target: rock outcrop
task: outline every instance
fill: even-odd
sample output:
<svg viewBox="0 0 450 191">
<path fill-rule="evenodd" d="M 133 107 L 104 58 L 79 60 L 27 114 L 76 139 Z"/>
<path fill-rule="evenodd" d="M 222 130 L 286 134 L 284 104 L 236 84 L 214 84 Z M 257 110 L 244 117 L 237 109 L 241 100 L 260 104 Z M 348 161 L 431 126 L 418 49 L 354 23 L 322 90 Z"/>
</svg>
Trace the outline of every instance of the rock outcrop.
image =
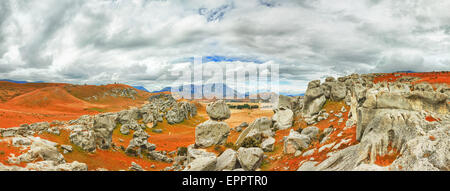
<svg viewBox="0 0 450 191">
<path fill-rule="evenodd" d="M 230 132 L 230 129 L 226 122 L 220 122 L 212 120 L 207 120 L 196 127 L 195 132 L 195 145 L 199 147 L 208 147 L 214 145 L 221 145 L 225 144 L 227 139 Z"/>
<path fill-rule="evenodd" d="M 214 120 L 225 120 L 229 118 L 230 118 L 231 112 L 228 106 L 225 102 L 224 100 L 219 100 L 208 104 L 206 108 L 207 113 L 210 118 Z"/>
<path fill-rule="evenodd" d="M 222 99 L 218 101 L 214 102 L 208 104 L 206 109 L 210 119 L 198 125 L 195 130 L 195 146 L 205 148 L 214 145 L 221 145 L 225 144 L 230 133 L 230 128 L 227 123 L 220 121 L 230 118 L 230 110 L 227 105 Z"/>
<path fill-rule="evenodd" d="M 298 170 L 320 170 L 448 170 L 450 166 L 450 154 L 448 145 L 450 122 L 450 111 L 447 85 L 438 85 L 435 90 L 429 83 L 410 84 L 412 79 L 400 78 L 395 82 L 385 82 L 373 83 L 376 74 L 361 75 L 353 74 L 354 75 L 339 78 L 337 82 L 330 78 L 325 81 L 321 86 L 319 81 L 310 82 L 304 100 L 303 115 L 308 119 L 318 113 L 325 98 L 334 101 L 344 100 L 350 108 L 347 126 L 356 125 L 356 138 L 359 143 L 333 153 L 324 161 L 319 164 L 312 166 L 305 163 Z M 388 167 L 380 167 L 374 164 L 377 156 L 399 155 Z M 292 153 L 294 149 L 285 148 L 285 152 Z M 300 141 L 299 135 L 292 135 L 296 137 Z M 318 122 L 315 118 L 312 123 Z M 344 107 L 342 112 L 347 112 Z"/>
</svg>

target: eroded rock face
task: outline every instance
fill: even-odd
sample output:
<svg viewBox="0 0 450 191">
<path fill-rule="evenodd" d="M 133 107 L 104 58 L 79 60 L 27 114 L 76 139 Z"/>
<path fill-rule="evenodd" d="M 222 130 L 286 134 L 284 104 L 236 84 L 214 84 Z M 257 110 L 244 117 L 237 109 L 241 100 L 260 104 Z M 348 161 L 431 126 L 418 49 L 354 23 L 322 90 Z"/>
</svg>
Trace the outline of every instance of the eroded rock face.
<svg viewBox="0 0 450 191">
<path fill-rule="evenodd" d="M 307 135 L 301 134 L 291 129 L 290 133 L 289 134 L 284 140 L 284 150 L 283 150 L 285 154 L 290 154 L 294 153 L 298 150 L 302 150 L 308 148 L 310 143 L 311 143 L 311 139 Z"/>
<path fill-rule="evenodd" d="M 116 114 L 102 114 L 94 116 L 94 120 L 93 129 L 95 140 L 96 145 L 101 149 L 108 149 L 111 147 L 112 139 L 112 135 L 114 130 L 117 126 L 116 122 L 117 116 Z"/>
<path fill-rule="evenodd" d="M 246 145 L 249 146 L 259 146 L 259 145 L 265 138 L 272 137 L 274 134 L 272 130 L 272 120 L 266 117 L 262 117 L 257 119 L 253 122 L 240 134 L 235 144 L 235 145 L 240 146 L 244 143 L 251 143 L 251 145 Z"/>
<path fill-rule="evenodd" d="M 184 170 L 187 171 L 211 171 L 215 170 L 217 161 L 217 157 L 213 156 L 207 156 L 209 157 L 205 157 L 197 158 L 187 165 L 187 168 Z"/>
<path fill-rule="evenodd" d="M 274 149 L 275 143 L 275 139 L 272 137 L 270 137 L 266 139 L 261 143 L 261 149 L 262 147 L 263 151 L 268 152 L 272 152 Z"/>
<path fill-rule="evenodd" d="M 228 106 L 225 102 L 224 100 L 218 100 L 218 101 L 210 103 L 207 105 L 206 110 L 209 117 L 214 120 L 226 120 L 226 119 L 230 118 L 231 112 Z"/>
<path fill-rule="evenodd" d="M 309 126 L 302 130 L 301 134 L 304 135 L 308 136 L 311 140 L 316 140 L 318 139 L 319 131 L 320 131 L 319 128 L 318 128 L 314 126 Z"/>
<path fill-rule="evenodd" d="M 448 170 L 450 165 L 448 161 L 450 157 L 448 146 L 450 121 L 448 102 L 448 96 L 443 88 L 434 90 L 431 85 L 425 83 L 412 86 L 402 82 L 403 78 L 396 82 L 389 82 L 373 83 L 373 75 L 353 75 L 345 78 L 340 78 L 339 82 L 343 82 L 347 88 L 345 102 L 350 106 L 348 126 L 356 123 L 357 127 L 356 132 L 357 144 L 338 151 L 330 155 L 328 159 L 315 166 L 305 164 L 300 170 L 306 169 L 311 170 Z M 377 156 L 383 156 L 388 154 L 395 154 L 399 156 L 389 167 L 380 167 L 374 164 Z M 309 96 L 319 95 L 319 89 L 310 91 Z M 317 82 L 313 82 L 309 89 L 317 88 Z M 331 88 L 332 81 L 324 82 Z M 430 117 L 437 120 L 426 121 Z M 330 90 L 329 100 L 333 97 Z"/>
<path fill-rule="evenodd" d="M 208 152 L 202 149 L 197 149 L 192 145 L 191 145 L 187 147 L 187 162 L 190 163 L 194 160 L 198 158 L 214 156 L 217 156 L 214 153 Z"/>
<path fill-rule="evenodd" d="M 82 163 L 75 161 L 71 163 L 69 163 L 57 164 L 56 162 L 52 161 L 39 161 L 41 162 L 30 163 L 24 168 L 28 170 L 39 171 L 87 171 L 88 169 L 87 165 L 84 163 Z"/>
<path fill-rule="evenodd" d="M 240 164 L 244 170 L 251 171 L 255 170 L 261 166 L 263 159 L 264 153 L 262 149 L 260 148 L 252 147 L 254 148 L 242 148 L 242 147 L 238 149 L 237 154 L 238 152 L 237 157 Z"/>
<path fill-rule="evenodd" d="M 284 108 L 281 108 L 273 111 L 275 111 L 275 113 L 272 118 L 275 122 L 278 129 L 283 130 L 292 127 L 294 112 L 293 114 L 292 110 Z"/>
<path fill-rule="evenodd" d="M 125 151 L 128 155 L 137 156 L 142 156 L 143 153 L 148 153 L 156 149 L 156 147 L 155 145 L 148 142 L 148 138 L 150 137 L 146 132 L 141 129 L 142 130 L 135 131 L 133 134 L 133 138 L 130 142 L 128 146 Z"/>
<path fill-rule="evenodd" d="M 196 127 L 195 132 L 195 145 L 199 147 L 208 147 L 214 145 L 221 145 L 225 144 L 227 139 L 230 132 L 230 128 L 227 123 L 210 120 L 207 120 Z"/>
<path fill-rule="evenodd" d="M 46 160 L 55 162 L 56 164 L 60 164 L 65 163 L 64 156 L 58 152 L 58 150 L 56 147 L 56 143 L 52 143 L 47 141 L 35 140 L 31 145 L 30 150 L 27 152 L 17 157 L 11 157 L 9 158 L 9 162 L 13 164 L 18 164 L 22 162 L 26 162 L 28 163 L 36 160 L 39 159 L 46 161 Z"/>
<path fill-rule="evenodd" d="M 232 170 L 236 168 L 237 164 L 237 152 L 231 149 L 227 149 L 217 158 L 217 162 L 215 170 L 217 171 L 228 170 Z"/>
<path fill-rule="evenodd" d="M 282 108 L 289 109 L 291 110 L 293 106 L 292 105 L 292 101 L 293 101 L 291 97 L 282 95 L 279 95 L 275 105 L 275 108 L 273 109 L 278 109 Z"/>
<path fill-rule="evenodd" d="M 167 112 L 165 116 L 169 124 L 175 124 L 183 122 L 184 120 L 194 116 L 195 114 L 196 116 L 196 109 L 195 105 L 187 102 L 181 102 L 173 105 L 175 105 L 176 106 Z"/>
<path fill-rule="evenodd" d="M 85 130 L 81 128 L 75 128 L 77 129 L 73 130 L 69 137 L 70 141 L 81 148 L 85 151 L 91 152 L 95 151 L 96 147 L 95 141 L 95 137 L 93 131 L 89 130 Z"/>
<path fill-rule="evenodd" d="M 0 171 L 30 171 L 28 170 L 37 171 L 87 171 L 88 169 L 86 164 L 75 161 L 71 163 L 66 163 L 63 155 L 58 152 L 57 143 L 52 142 L 38 137 L 16 137 L 16 143 L 12 146 L 23 147 L 29 147 L 28 151 L 18 156 L 11 155 L 8 159 L 8 164 L 14 164 L 27 163 L 25 167 L 20 167 L 12 165 L 5 166 L 0 162 Z M 32 142 L 31 144 L 28 144 L 28 140 Z M 25 142 L 22 140 L 27 140 Z"/>
</svg>

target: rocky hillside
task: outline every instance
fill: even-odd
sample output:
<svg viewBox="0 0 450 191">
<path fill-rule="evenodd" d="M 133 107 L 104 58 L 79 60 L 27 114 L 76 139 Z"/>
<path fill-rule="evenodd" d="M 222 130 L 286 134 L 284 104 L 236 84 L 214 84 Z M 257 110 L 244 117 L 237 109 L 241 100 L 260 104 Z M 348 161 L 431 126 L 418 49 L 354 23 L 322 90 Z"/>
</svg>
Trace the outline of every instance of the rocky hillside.
<svg viewBox="0 0 450 191">
<path fill-rule="evenodd" d="M 234 144 L 219 155 L 204 150 L 206 146 L 223 144 L 230 131 L 228 126 L 214 120 L 228 117 L 228 112 L 222 107 L 220 102 L 213 103 L 207 107 L 217 107 L 216 112 L 208 113 L 211 119 L 196 127 L 196 143 L 188 148 L 186 170 L 292 170 L 293 166 L 297 171 L 324 170 L 450 170 L 449 138 L 450 128 L 450 91 L 448 82 L 431 84 L 416 77 L 395 76 L 395 80 L 378 80 L 382 78 L 386 78 L 385 74 L 376 74 L 354 75 L 337 78 L 327 78 L 323 84 L 317 80 L 309 83 L 305 96 L 293 98 L 279 95 L 272 119 L 263 117 L 255 120 L 240 135 Z"/>
<path fill-rule="evenodd" d="M 152 128 L 165 121 L 171 124 L 180 123 L 196 115 L 197 111 L 196 106 L 191 103 L 185 102 L 177 102 L 169 95 L 160 94 L 149 98 L 149 103 L 139 108 L 135 108 L 115 113 L 105 113 L 91 116 L 87 115 L 83 116 L 78 119 L 65 122 L 56 121 L 51 123 L 46 122 L 30 124 L 25 124 L 18 127 L 4 129 L 0 129 L 1 136 L 0 143 L 4 147 L 15 147 L 18 149 L 9 149 L 12 153 L 1 153 L 1 155 L 6 155 L 7 165 L 0 162 L 0 170 L 72 170 L 89 170 L 86 164 L 75 161 L 67 163 L 61 153 L 67 154 L 76 150 L 80 150 L 87 153 L 94 153 L 101 150 L 112 150 L 116 152 L 122 152 L 130 156 L 135 156 L 146 157 L 154 160 L 169 163 L 174 161 L 166 155 L 166 153 L 155 151 L 156 145 L 149 143 L 148 140 L 149 136 L 146 130 L 158 131 L 158 129 Z M 132 134 L 132 138 L 129 142 L 127 147 L 118 146 L 113 143 L 113 132 L 117 129 L 124 135 Z M 48 133 L 56 135 L 64 139 L 70 139 L 70 144 L 64 145 L 34 136 L 34 135 Z M 24 151 L 19 155 L 15 157 L 15 151 Z M 132 166 L 132 169 L 137 168 Z"/>
<path fill-rule="evenodd" d="M 131 106 L 140 106 L 153 94 L 138 90 L 126 85 L 120 84 L 114 84 L 97 86 L 93 85 L 77 85 L 57 83 L 26 83 L 22 84 L 2 81 L 0 85 L 0 128 L 6 128 L 16 126 L 25 123 L 32 123 L 44 121 L 61 120 L 68 120 L 75 119 L 83 115 L 107 112 L 116 112 L 124 109 L 128 109 Z"/>
<path fill-rule="evenodd" d="M 300 171 L 323 170 L 450 170 L 450 91 L 447 72 L 422 74 L 355 74 L 336 79 L 329 77 L 323 82 L 316 80 L 309 83 L 305 96 L 291 97 L 279 95 L 273 108 L 273 113 L 252 118 L 253 122 L 242 121 L 238 126 L 230 127 L 230 119 L 237 115 L 251 116 L 251 111 L 237 111 L 229 108 L 225 101 L 219 100 L 205 105 L 183 101 L 176 101 L 172 96 L 163 94 L 150 97 L 147 104 L 140 107 L 117 112 L 83 116 L 78 119 L 64 122 L 38 123 L 0 130 L 0 170 L 139 170 L 210 171 L 296 170 Z M 165 142 L 176 144 L 175 150 L 158 150 Z M 192 137 L 193 141 L 176 142 L 181 138 Z M 174 131 L 162 133 L 168 126 Z"/>
</svg>

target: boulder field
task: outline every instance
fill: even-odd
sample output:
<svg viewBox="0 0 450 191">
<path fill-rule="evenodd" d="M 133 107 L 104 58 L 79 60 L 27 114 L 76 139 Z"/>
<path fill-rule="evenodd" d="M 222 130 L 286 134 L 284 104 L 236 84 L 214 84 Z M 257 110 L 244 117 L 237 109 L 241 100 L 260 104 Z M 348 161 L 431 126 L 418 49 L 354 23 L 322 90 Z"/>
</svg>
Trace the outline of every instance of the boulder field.
<svg viewBox="0 0 450 191">
<path fill-rule="evenodd" d="M 80 150 L 86 153 L 113 150 L 121 150 L 127 156 L 146 159 L 172 165 L 163 170 L 184 171 L 248 171 L 271 170 L 326 171 L 344 170 L 349 171 L 401 170 L 412 171 L 421 171 L 450 170 L 450 89 L 448 83 L 429 83 L 416 78 L 400 77 L 388 81 L 378 80 L 383 74 L 354 74 L 338 78 L 328 77 L 323 82 L 316 80 L 310 82 L 304 96 L 291 97 L 279 95 L 274 98 L 273 117 L 257 117 L 250 123 L 244 122 L 231 130 L 227 121 L 235 115 L 224 100 L 213 101 L 204 108 L 197 108 L 198 105 L 185 101 L 176 101 L 172 96 L 163 94 L 150 97 L 145 105 L 115 113 L 104 113 L 91 116 L 85 115 L 76 120 L 61 122 L 25 124 L 14 128 L 0 129 L 0 146 L 6 144 L 10 147 L 27 151 L 20 154 L 8 153 L 7 161 L 0 161 L 0 169 L 9 171 L 36 170 L 52 171 L 91 170 L 88 165 L 77 161 L 67 162 L 64 154 Z M 181 145 L 174 152 L 157 151 L 158 145 L 152 144 L 148 129 L 152 132 L 161 132 L 157 124 L 166 123 L 172 125 L 179 124 L 197 115 L 198 109 L 206 113 L 207 118 L 195 124 L 194 143 L 188 146 Z M 60 145 L 52 141 L 32 136 L 44 132 L 59 136 L 68 136 L 70 144 Z M 122 149 L 113 143 L 113 132 L 132 137 Z M 145 169 L 134 161 L 127 170 L 140 171 Z"/>
</svg>

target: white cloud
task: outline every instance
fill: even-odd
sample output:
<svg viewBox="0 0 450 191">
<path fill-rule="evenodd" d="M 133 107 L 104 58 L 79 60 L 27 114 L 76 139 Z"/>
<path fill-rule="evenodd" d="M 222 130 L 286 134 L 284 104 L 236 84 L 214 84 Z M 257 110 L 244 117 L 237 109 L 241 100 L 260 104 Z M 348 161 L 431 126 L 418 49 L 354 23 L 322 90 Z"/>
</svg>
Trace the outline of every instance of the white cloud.
<svg viewBox="0 0 450 191">
<path fill-rule="evenodd" d="M 450 70 L 450 13 L 450 2 L 415 0 L 388 1 L 384 0 L 344 0 L 337 2 L 321 0 L 258 0 L 238 1 L 234 0 L 207 1 L 159 0 L 69 1 L 49 0 L 37 1 L 5 0 L 0 2 L 0 73 L 2 77 L 18 80 L 35 80 L 98 84 L 118 82 L 144 86 L 149 89 L 154 90 L 171 84 L 176 78 L 170 75 L 172 71 L 186 67 L 181 64 L 196 56 L 219 56 L 233 58 L 241 58 L 240 63 L 244 66 L 256 60 L 263 62 L 271 61 L 280 64 L 280 80 L 287 82 L 282 88 L 289 92 L 304 91 L 308 81 L 329 76 L 338 76 L 352 73 L 389 72 L 400 70 L 428 71 L 437 70 Z"/>
</svg>

